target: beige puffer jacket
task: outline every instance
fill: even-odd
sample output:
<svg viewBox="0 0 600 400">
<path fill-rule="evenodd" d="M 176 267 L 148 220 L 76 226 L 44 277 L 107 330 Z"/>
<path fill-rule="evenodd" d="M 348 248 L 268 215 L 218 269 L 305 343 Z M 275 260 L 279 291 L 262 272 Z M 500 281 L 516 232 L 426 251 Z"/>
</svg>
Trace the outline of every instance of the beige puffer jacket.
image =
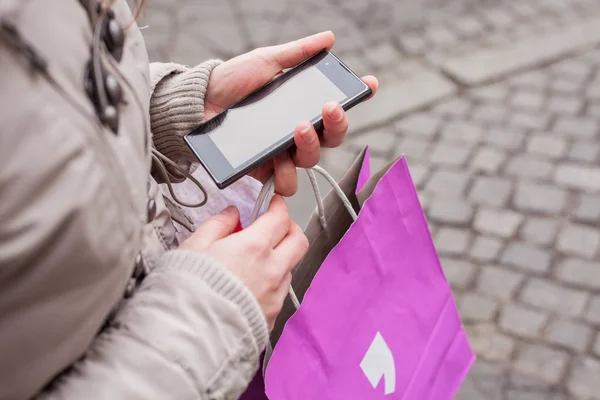
<svg viewBox="0 0 600 400">
<path fill-rule="evenodd" d="M 202 254 L 177 250 L 173 222 L 155 178 L 151 174 L 151 144 L 166 156 L 183 165 L 188 155 L 179 136 L 202 121 L 203 97 L 214 61 L 190 69 L 176 64 L 149 64 L 143 40 L 137 26 L 127 28 L 123 59 L 119 62 L 101 45 L 103 69 L 117 79 L 122 89 L 124 102 L 118 106 L 120 120 L 117 134 L 99 122 L 94 104 L 85 90 L 86 66 L 90 59 L 93 19 L 79 0 L 0 0 L 0 383 L 0 400 L 20 400 L 34 397 L 65 399 L 237 399 L 257 369 L 259 355 L 267 340 L 267 328 L 258 303 L 240 281 Z M 125 0 L 117 0 L 113 7 L 117 20 L 125 27 L 133 18 Z M 40 67 L 32 68 L 25 44 L 47 65 L 47 73 Z"/>
</svg>

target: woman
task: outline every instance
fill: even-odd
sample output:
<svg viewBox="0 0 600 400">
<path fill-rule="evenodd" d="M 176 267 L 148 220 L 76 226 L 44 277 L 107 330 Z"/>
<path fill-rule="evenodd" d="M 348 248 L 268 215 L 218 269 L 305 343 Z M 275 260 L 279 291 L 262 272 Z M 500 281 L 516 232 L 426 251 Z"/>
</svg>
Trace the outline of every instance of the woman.
<svg viewBox="0 0 600 400">
<path fill-rule="evenodd" d="M 235 399 L 241 394 L 258 367 L 258 359 L 288 289 L 291 269 L 306 251 L 306 238 L 289 216 L 282 197 L 277 196 L 266 213 L 242 232 L 233 233 L 240 215 L 233 206 L 204 222 L 184 243 L 178 244 L 172 219 L 182 211 L 160 191 L 158 184 L 182 178 L 170 161 L 188 169 L 194 160 L 181 140 L 181 136 L 299 61 L 334 43 L 332 33 L 324 33 L 279 46 L 260 49 L 223 63 L 211 60 L 194 68 L 173 64 L 149 64 L 142 37 L 124 0 L 109 4 L 83 0 L 0 0 L 0 85 L 2 97 L 0 151 L 0 399 L 54 398 L 63 399 Z M 296 167 L 310 167 L 319 160 L 319 140 L 307 121 L 295 129 L 296 157 L 280 157 L 251 174 L 261 181 L 275 173 L 277 192 L 285 196 L 296 192 Z M 347 129 L 347 119 L 339 105 L 324 106 L 324 145 L 339 146 Z M 376 90 L 376 80 L 368 76 L 365 81 Z"/>
</svg>

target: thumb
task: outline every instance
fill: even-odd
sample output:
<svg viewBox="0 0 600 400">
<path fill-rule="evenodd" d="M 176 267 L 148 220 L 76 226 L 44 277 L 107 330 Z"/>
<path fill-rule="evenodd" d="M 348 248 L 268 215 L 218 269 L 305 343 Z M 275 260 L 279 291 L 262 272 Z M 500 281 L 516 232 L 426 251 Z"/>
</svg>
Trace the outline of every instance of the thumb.
<svg viewBox="0 0 600 400">
<path fill-rule="evenodd" d="M 187 247 L 192 247 L 196 250 L 204 250 L 216 241 L 224 238 L 232 234 L 238 225 L 240 217 L 239 212 L 235 206 L 230 206 L 221 211 L 220 213 L 209 218 L 199 226 L 193 234 L 186 242 L 191 241 L 191 243 L 185 243 Z"/>
</svg>

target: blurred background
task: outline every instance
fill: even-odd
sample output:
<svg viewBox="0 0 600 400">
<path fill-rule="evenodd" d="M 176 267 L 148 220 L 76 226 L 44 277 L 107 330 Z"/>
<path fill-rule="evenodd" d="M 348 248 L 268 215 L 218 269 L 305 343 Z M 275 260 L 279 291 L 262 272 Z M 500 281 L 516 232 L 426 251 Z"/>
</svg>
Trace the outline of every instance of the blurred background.
<svg viewBox="0 0 600 400">
<path fill-rule="evenodd" d="M 373 73 L 380 79 L 380 90 L 374 99 L 350 111 L 351 128 L 344 146 L 324 153 L 322 164 L 338 178 L 365 144 L 370 145 L 374 170 L 400 154 L 406 155 L 435 240 L 478 360 L 456 399 L 463 400 L 529 400 L 600 399 L 600 46 L 600 0 L 220 0 L 149 0 L 140 22 L 153 61 L 173 61 L 192 65 L 212 57 L 226 59 L 260 46 L 281 43 L 323 30 L 333 30 L 337 39 L 333 51 L 359 74 Z M 290 200 L 294 218 L 303 223 L 314 207 L 313 195 L 303 180 L 299 194 Z"/>
</svg>

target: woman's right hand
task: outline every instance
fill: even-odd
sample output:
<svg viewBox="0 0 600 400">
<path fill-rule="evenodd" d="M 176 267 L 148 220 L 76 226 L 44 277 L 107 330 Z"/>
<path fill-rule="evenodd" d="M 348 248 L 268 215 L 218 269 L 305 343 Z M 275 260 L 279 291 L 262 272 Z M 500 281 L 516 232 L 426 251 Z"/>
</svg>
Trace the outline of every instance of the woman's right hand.
<svg viewBox="0 0 600 400">
<path fill-rule="evenodd" d="M 277 316 L 281 310 L 292 278 L 291 271 L 308 250 L 308 240 L 299 226 L 291 220 L 286 204 L 281 196 L 275 195 L 267 211 L 252 224 L 241 232 L 233 233 L 240 218 L 238 210 L 234 207 L 229 207 L 200 225 L 194 234 L 182 243 L 180 248 L 201 252 L 215 259 L 234 274 L 247 286 L 257 299 L 265 315 L 270 330 L 272 330 Z"/>
</svg>

